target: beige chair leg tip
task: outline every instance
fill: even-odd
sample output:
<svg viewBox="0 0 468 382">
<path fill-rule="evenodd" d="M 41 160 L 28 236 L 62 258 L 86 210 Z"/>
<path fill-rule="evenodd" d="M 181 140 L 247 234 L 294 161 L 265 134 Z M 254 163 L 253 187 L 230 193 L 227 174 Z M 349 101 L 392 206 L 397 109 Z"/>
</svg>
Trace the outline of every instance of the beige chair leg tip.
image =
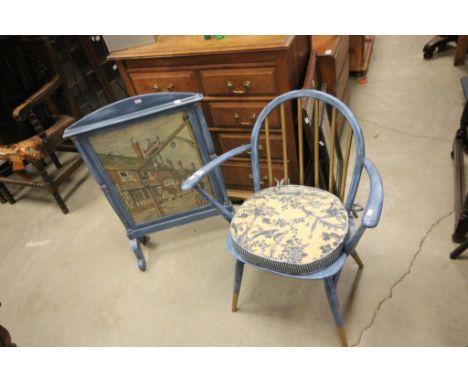
<svg viewBox="0 0 468 382">
<path fill-rule="evenodd" d="M 346 334 L 344 327 L 338 327 L 338 332 L 342 346 L 345 347 L 349 347 Z"/>
<path fill-rule="evenodd" d="M 237 307 L 239 295 L 238 293 L 234 293 L 232 299 L 232 312 L 237 312 Z"/>
<path fill-rule="evenodd" d="M 359 268 L 359 269 L 363 269 L 364 267 L 364 265 L 362 261 L 358 255 L 356 254 L 357 255 L 352 255 L 353 258 L 357 264 Z"/>
</svg>

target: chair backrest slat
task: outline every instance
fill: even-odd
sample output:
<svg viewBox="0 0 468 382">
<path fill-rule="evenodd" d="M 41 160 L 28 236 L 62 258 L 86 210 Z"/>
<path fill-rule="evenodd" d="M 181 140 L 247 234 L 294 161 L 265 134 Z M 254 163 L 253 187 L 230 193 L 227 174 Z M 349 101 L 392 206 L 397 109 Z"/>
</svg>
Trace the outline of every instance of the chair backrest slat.
<svg viewBox="0 0 468 382">
<path fill-rule="evenodd" d="M 267 116 L 265 119 L 265 130 L 266 150 L 267 160 L 268 180 L 268 184 L 270 188 L 273 184 L 273 180 L 272 163 L 271 152 L 270 135 L 269 120 Z"/>
<path fill-rule="evenodd" d="M 282 141 L 283 160 L 283 164 L 284 182 L 287 183 L 289 178 L 288 171 L 288 158 L 287 145 L 286 128 L 285 107 L 283 102 L 280 106 L 281 127 Z"/>
<path fill-rule="evenodd" d="M 314 186 L 318 188 L 319 186 L 319 105 L 319 100 L 315 98 L 314 103 L 314 108 L 313 106 L 314 114 L 314 168 Z"/>
<path fill-rule="evenodd" d="M 345 191 L 346 185 L 346 180 L 347 172 L 349 161 L 352 142 L 353 135 L 353 131 L 350 129 L 348 132 L 346 139 L 345 148 L 344 158 L 343 163 L 343 172 L 341 180 L 341 183 L 339 191 L 339 196 L 342 201 L 344 200 Z"/>
<path fill-rule="evenodd" d="M 302 104 L 298 99 L 297 106 L 297 110 L 298 132 L 298 140 L 299 162 L 299 181 L 300 185 L 304 185 L 304 157 L 303 134 L 303 111 Z"/>
<path fill-rule="evenodd" d="M 334 166 L 335 150 L 336 128 L 336 110 L 333 106 L 332 110 L 331 131 L 331 140 L 329 154 L 329 174 L 328 187 L 328 191 L 332 193 L 334 192 Z"/>
</svg>

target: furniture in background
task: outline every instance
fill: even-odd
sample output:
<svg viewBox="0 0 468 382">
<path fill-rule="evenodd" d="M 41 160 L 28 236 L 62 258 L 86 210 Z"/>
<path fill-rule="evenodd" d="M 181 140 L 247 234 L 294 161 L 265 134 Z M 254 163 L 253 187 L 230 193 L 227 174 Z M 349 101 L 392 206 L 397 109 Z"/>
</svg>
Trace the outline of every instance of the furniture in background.
<svg viewBox="0 0 468 382">
<path fill-rule="evenodd" d="M 313 48 L 316 52 L 318 60 L 318 64 L 319 76 L 322 83 L 326 84 L 326 92 L 338 98 L 347 104 L 349 100 L 349 57 L 349 36 L 335 35 L 325 35 L 323 36 L 312 36 L 312 40 Z M 339 129 L 341 130 L 346 120 L 340 114 L 338 122 Z"/>
<path fill-rule="evenodd" d="M 424 59 L 429 59 L 433 58 L 435 51 L 442 52 L 447 50 L 450 42 L 455 42 L 456 46 L 454 56 L 454 66 L 463 65 L 464 63 L 465 56 L 468 51 L 468 36 L 460 35 L 461 36 L 451 35 L 437 35 L 432 38 L 426 44 L 423 49 L 423 55 Z"/>
<path fill-rule="evenodd" d="M 202 107 L 218 155 L 249 141 L 253 125 L 266 103 L 278 95 L 293 89 L 302 88 L 310 54 L 310 36 L 227 36 L 219 40 L 214 39 L 206 40 L 201 36 L 158 36 L 155 43 L 111 53 L 108 59 L 116 62 L 128 92 L 132 95 L 160 92 L 201 92 L 204 96 Z M 298 181 L 298 151 L 295 134 L 295 112 L 289 108 L 275 111 L 270 117 L 268 134 L 271 141 L 271 167 L 267 162 L 267 154 L 264 149 L 266 136 L 262 134 L 261 153 L 262 182 L 267 186 L 274 183 L 274 178 L 281 179 L 286 171 L 292 181 Z M 230 198 L 245 199 L 253 191 L 253 182 L 248 155 L 243 155 L 223 163 L 222 170 Z M 285 131 L 280 130 L 280 122 L 284 118 Z M 347 55 L 347 46 L 342 49 L 343 56 Z"/>
<path fill-rule="evenodd" d="M 11 336 L 7 329 L 0 325 L 0 347 L 16 347 L 16 344 L 11 342 Z M 1 302 L 0 305 L 1 307 Z"/>
<path fill-rule="evenodd" d="M 349 68 L 350 72 L 356 75 L 361 75 L 367 72 L 370 60 L 372 50 L 374 42 L 375 36 L 369 35 L 349 35 Z"/>
<path fill-rule="evenodd" d="M 465 57 L 468 52 L 468 35 L 460 35 L 459 37 L 458 35 L 457 45 L 454 56 L 454 66 L 463 65 L 465 61 Z"/>
<path fill-rule="evenodd" d="M 204 197 L 203 189 L 200 185 L 202 181 L 225 162 L 246 152 L 251 152 L 251 162 L 255 193 L 234 213 L 220 205 L 215 205 L 230 224 L 230 231 L 227 241 L 228 249 L 236 259 L 232 305 L 232 311 L 236 312 L 243 273 L 244 264 L 266 271 L 293 278 L 324 281 L 328 299 L 338 330 L 342 345 L 347 346 L 347 341 L 336 289 L 339 277 L 348 255 L 352 256 L 361 269 L 363 265 L 356 251 L 356 247 L 365 230 L 377 226 L 380 218 L 383 201 L 383 186 L 379 173 L 371 161 L 365 158 L 364 141 L 361 129 L 355 117 L 345 104 L 329 94 L 314 90 L 295 90 L 273 99 L 260 113 L 253 128 L 250 143 L 234 148 L 211 161 L 191 175 L 182 185 L 184 191 L 195 189 Z M 313 138 L 314 156 L 318 156 L 321 143 L 320 134 L 327 126 L 320 124 L 327 120 L 321 117 L 323 111 L 331 110 L 331 123 L 327 132 L 322 133 L 329 138 L 321 144 L 327 144 L 329 155 L 329 175 L 324 190 L 320 189 L 320 174 L 317 160 L 313 170 L 314 187 L 304 186 L 304 174 L 300 174 L 299 185 L 289 185 L 286 179 L 281 180 L 276 187 L 261 190 L 260 152 L 259 147 L 261 130 L 267 128 L 266 122 L 269 114 L 286 102 L 296 106 L 298 120 L 298 145 L 303 145 L 306 131 L 311 131 Z M 337 113 L 342 114 L 350 126 L 349 136 L 354 137 L 356 155 L 347 197 L 343 198 L 345 182 L 337 182 L 335 150 L 341 143 L 337 136 Z M 363 168 L 370 178 L 370 188 L 367 205 L 364 210 L 361 223 L 357 224 L 354 202 Z M 304 158 L 299 154 L 299 165 L 301 169 Z M 351 145 L 346 148 L 348 158 Z"/>
<path fill-rule="evenodd" d="M 454 161 L 455 197 L 455 225 L 454 232 L 452 236 L 452 240 L 457 243 L 462 243 L 450 254 L 450 258 L 455 259 L 465 251 L 468 247 L 468 241 L 466 235 L 468 232 L 468 196 L 465 183 L 466 179 L 464 161 L 464 157 L 468 152 L 468 77 L 463 77 L 461 80 L 464 93 L 466 100 L 465 106 L 461 117 L 460 126 L 455 135 L 451 156 Z"/>
<path fill-rule="evenodd" d="M 82 161 L 79 155 L 74 155 L 63 164 L 59 160 L 55 152 L 57 148 L 64 140 L 62 136 L 65 129 L 75 121 L 73 117 L 66 115 L 54 114 L 57 109 L 53 100 L 53 96 L 62 85 L 60 76 L 56 74 L 53 78 L 13 110 L 13 118 L 21 123 L 28 120 L 38 133 L 27 139 L 12 144 L 0 146 L 0 159 L 12 164 L 11 170 L 0 175 L 0 188 L 3 198 L 12 202 L 13 198 L 4 185 L 9 184 L 40 188 L 45 188 L 52 194 L 64 214 L 68 213 L 69 211 L 58 190 L 58 186 L 72 174 L 80 165 Z M 46 168 L 46 158 L 51 160 L 56 168 L 53 174 L 49 174 Z M 27 171 L 27 167 L 34 167 L 36 172 Z"/>
<path fill-rule="evenodd" d="M 78 119 L 104 105 L 126 96 L 125 90 L 115 65 L 105 59 L 108 53 L 104 40 L 99 36 L 1 36 L 0 41 L 0 48 L 2 52 L 0 59 L 0 80 L 2 84 L 0 88 L 0 145 L 12 145 L 30 139 L 29 143 L 42 141 L 47 138 L 43 134 L 53 123 L 51 115 L 67 115 Z M 29 174 L 27 179 L 19 178 L 17 172 L 13 178 L 12 163 L 0 160 L 0 176 L 14 180 L 14 184 L 57 189 L 57 182 L 65 179 L 68 175 L 66 166 L 56 173 L 57 179 L 52 176 L 45 182 L 43 174 L 42 179 L 32 181 Z M 50 85 L 50 79 L 57 74 L 60 84 L 53 95 L 48 94 L 42 103 L 35 106 L 33 118 L 26 114 L 19 118 L 13 118 L 13 110 L 39 88 L 46 83 L 44 90 Z M 55 152 L 77 152 L 71 141 L 65 140 L 55 147 L 49 141 L 48 145 L 40 144 L 48 152 L 44 159 L 52 158 L 58 164 Z M 14 198 L 4 184 L 0 184 L 0 202 L 14 202 Z M 60 135 L 60 131 L 52 129 L 46 133 L 47 137 L 53 131 L 53 137 Z M 68 210 L 57 193 L 58 200 L 64 212 Z M 62 123 L 59 130 L 68 126 L 69 121 L 65 127 Z M 79 164 L 77 160 L 70 170 Z M 40 161 L 44 168 L 47 163 Z M 42 136 L 35 136 L 38 132 Z M 51 109 L 45 112 L 45 108 Z"/>
<path fill-rule="evenodd" d="M 195 192 L 182 192 L 180 186 L 184 179 L 192 172 L 211 160 L 215 154 L 213 144 L 201 108 L 202 94 L 186 93 L 160 93 L 136 96 L 111 104 L 83 118 L 65 131 L 64 137 L 73 139 L 86 164 L 106 197 L 125 227 L 131 247 L 137 258 L 140 270 L 146 270 L 146 262 L 141 247 L 148 239 L 147 234 L 208 217 L 218 214 L 218 210 L 210 205 Z M 232 212 L 232 206 L 224 190 L 220 172 L 215 172 L 202 184 L 201 193 L 217 206 Z"/>
<path fill-rule="evenodd" d="M 19 38 L 12 36 L 1 36 L 0 39 L 0 100 L 0 145 L 13 143 L 30 137 L 36 134 L 32 126 L 26 123 L 17 123 L 13 117 L 13 109 L 43 84 L 44 82 L 38 83 L 33 74 L 32 69 L 25 59 L 25 54 L 24 49 Z"/>
</svg>

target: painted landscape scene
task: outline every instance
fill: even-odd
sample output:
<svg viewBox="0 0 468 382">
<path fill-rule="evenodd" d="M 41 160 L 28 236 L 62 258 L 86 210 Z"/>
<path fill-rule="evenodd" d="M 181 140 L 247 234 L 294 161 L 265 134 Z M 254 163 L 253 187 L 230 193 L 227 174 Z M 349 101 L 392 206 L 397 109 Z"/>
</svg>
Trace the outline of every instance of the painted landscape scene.
<svg viewBox="0 0 468 382">
<path fill-rule="evenodd" d="M 196 191 L 182 192 L 180 187 L 184 180 L 203 165 L 197 144 L 195 140 L 190 122 L 185 113 L 181 112 L 158 117 L 152 120 L 137 123 L 128 127 L 91 136 L 90 141 L 97 155 L 119 193 L 125 205 L 137 224 L 201 207 L 208 203 Z M 208 193 L 213 194 L 212 187 L 207 177 L 201 185 Z"/>
</svg>

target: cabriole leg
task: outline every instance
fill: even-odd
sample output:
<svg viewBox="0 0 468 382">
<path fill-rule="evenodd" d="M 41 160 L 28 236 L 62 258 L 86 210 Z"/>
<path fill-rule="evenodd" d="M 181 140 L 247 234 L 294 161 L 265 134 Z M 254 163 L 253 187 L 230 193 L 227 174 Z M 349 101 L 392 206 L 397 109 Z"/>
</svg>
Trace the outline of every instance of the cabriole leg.
<svg viewBox="0 0 468 382">
<path fill-rule="evenodd" d="M 132 250 L 137 258 L 138 262 L 138 266 L 141 271 L 145 271 L 146 269 L 146 261 L 143 254 L 140 244 L 140 240 L 137 238 L 133 238 L 135 239 L 130 239 L 130 246 Z"/>
<path fill-rule="evenodd" d="M 236 312 L 241 284 L 243 273 L 244 267 L 244 263 L 238 260 L 236 261 L 235 272 L 234 283 L 232 301 L 232 312 Z"/>
<path fill-rule="evenodd" d="M 325 287 L 328 300 L 329 304 L 331 308 L 338 331 L 338 332 L 342 346 L 348 346 L 347 338 L 341 313 L 340 309 L 337 295 L 336 290 L 336 282 L 333 276 L 324 280 Z"/>
</svg>

